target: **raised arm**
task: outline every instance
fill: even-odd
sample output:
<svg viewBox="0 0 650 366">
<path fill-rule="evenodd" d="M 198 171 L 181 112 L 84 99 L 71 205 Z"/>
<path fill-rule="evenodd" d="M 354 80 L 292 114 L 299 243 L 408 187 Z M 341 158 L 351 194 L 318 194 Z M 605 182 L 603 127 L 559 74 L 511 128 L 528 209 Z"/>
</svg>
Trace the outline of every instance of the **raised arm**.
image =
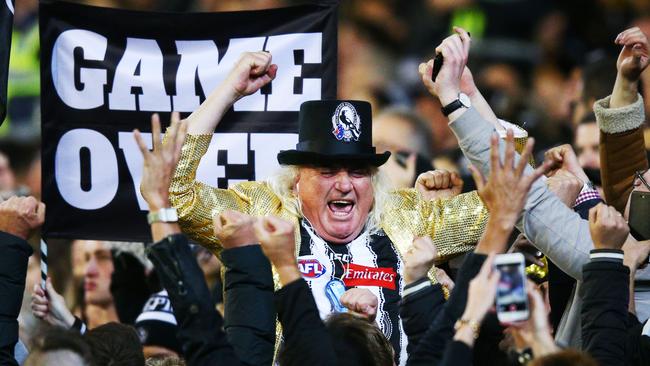
<svg viewBox="0 0 650 366">
<path fill-rule="evenodd" d="M 234 103 L 243 97 L 254 93 L 274 79 L 277 71 L 277 65 L 271 63 L 273 58 L 269 52 L 260 51 L 243 53 L 240 58 L 228 75 L 225 81 L 216 88 L 200 106 L 200 107 L 187 118 L 188 124 L 188 134 L 192 135 L 203 134 L 212 134 L 223 116 Z"/>
<path fill-rule="evenodd" d="M 246 190 L 257 188 L 256 183 L 243 183 L 231 189 L 225 190 L 209 186 L 196 180 L 196 172 L 201 159 L 208 149 L 214 130 L 225 113 L 238 99 L 255 92 L 268 83 L 275 77 L 278 66 L 271 64 L 271 53 L 261 51 L 253 53 L 244 53 L 224 82 L 219 85 L 199 108 L 187 118 L 188 135 L 182 147 L 179 161 L 172 178 L 169 190 L 169 201 L 178 213 L 180 226 L 185 234 L 214 252 L 220 252 L 221 246 L 212 229 L 212 217 L 226 210 L 232 210 L 248 213 L 250 200 Z"/>
<path fill-rule="evenodd" d="M 641 127 L 645 119 L 644 107 L 642 98 L 638 91 L 640 75 L 648 65 L 648 58 L 649 46 L 647 37 L 636 27 L 627 30 L 619 34 L 615 41 L 616 44 L 623 46 L 617 61 L 617 76 L 611 96 L 594 102 L 594 110 L 601 133 L 600 138 L 600 150 L 601 172 L 605 200 L 613 206 L 620 212 L 624 212 L 628 198 L 633 188 L 634 172 L 641 170 L 648 169 L 648 162 L 645 148 L 643 131 Z"/>
<path fill-rule="evenodd" d="M 468 96 L 473 106 L 483 118 L 493 124 L 496 130 L 505 130 L 499 122 L 497 117 L 474 83 L 473 76 L 471 72 L 467 66 L 463 65 L 460 83 L 460 90 Z M 436 78 L 436 82 L 432 81 L 433 59 L 425 63 L 419 64 L 419 72 L 424 85 L 431 94 L 436 95 L 441 95 L 437 92 L 442 92 L 440 85 L 444 84 L 445 80 Z M 469 49 L 471 42 L 469 35 L 465 31 L 458 27 L 454 27 L 455 34 L 450 37 L 457 35 L 461 37 L 463 46 Z M 441 53 L 445 57 L 460 49 L 456 48 L 452 48 L 441 45 L 435 51 Z M 443 106 L 456 99 L 457 95 L 451 94 L 451 100 L 440 100 Z"/>
<path fill-rule="evenodd" d="M 523 210 L 523 214 L 517 224 L 517 228 L 525 233 L 529 240 L 543 252 L 565 272 L 575 278 L 582 278 L 581 266 L 588 261 L 592 243 L 589 237 L 588 226 L 578 215 L 568 208 L 552 193 L 547 188 L 543 181 L 535 181 L 532 186 Z M 486 176 L 490 171 L 489 157 L 490 137 L 495 131 L 494 125 L 487 121 L 473 108 L 461 108 L 449 115 L 450 127 L 456 135 L 465 156 Z M 461 34 L 445 40 L 440 47 L 456 50 L 445 57 L 445 62 L 437 79 L 436 95 L 440 98 L 442 104 L 451 102 L 459 92 L 461 75 L 468 56 L 468 47 L 464 46 L 466 38 Z M 532 167 L 526 166 L 527 175 L 532 172 Z M 520 159 L 516 153 L 515 160 Z"/>
<path fill-rule="evenodd" d="M 180 227 L 176 222 L 157 221 L 151 222 L 151 232 L 154 243 L 147 248 L 147 253 L 158 273 L 162 286 L 167 290 L 178 325 L 177 336 L 182 345 L 183 353 L 188 365 L 222 364 L 239 365 L 240 362 L 228 341 L 223 330 L 223 319 L 215 309 L 202 273 L 191 251 L 186 237 L 180 233 Z M 143 177 L 140 189 L 152 212 L 171 206 L 167 197 L 167 189 L 170 183 L 172 171 L 180 156 L 180 151 L 186 132 L 187 124 L 174 115 L 165 143 L 161 142 L 159 133 L 153 133 L 153 151 L 150 151 L 137 130 L 134 136 L 144 157 Z M 155 117 L 152 121 L 152 131 L 160 131 L 160 123 Z"/>
</svg>

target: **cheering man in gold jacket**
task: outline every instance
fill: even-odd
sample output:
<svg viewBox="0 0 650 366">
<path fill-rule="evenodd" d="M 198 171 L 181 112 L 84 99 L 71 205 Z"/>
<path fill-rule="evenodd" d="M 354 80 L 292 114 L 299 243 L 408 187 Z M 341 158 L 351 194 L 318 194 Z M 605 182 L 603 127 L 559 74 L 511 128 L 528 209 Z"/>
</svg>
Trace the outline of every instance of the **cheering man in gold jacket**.
<svg viewBox="0 0 650 366">
<path fill-rule="evenodd" d="M 278 160 L 282 167 L 279 173 L 267 182 L 244 182 L 225 190 L 208 186 L 194 179 L 200 160 L 207 150 L 216 127 L 225 112 L 239 99 L 255 92 L 274 79 L 278 67 L 271 63 L 271 54 L 265 52 L 245 53 L 227 77 L 197 110 L 188 117 L 188 132 L 169 192 L 169 200 L 177 212 L 181 228 L 189 236 L 218 255 L 222 248 L 214 231 L 213 218 L 227 210 L 234 210 L 255 217 L 274 215 L 295 223 L 296 257 L 303 276 L 308 281 L 322 317 L 334 311 L 345 311 L 340 302 L 340 294 L 351 288 L 362 288 L 378 297 L 376 322 L 393 345 L 398 365 L 406 362 L 406 338 L 399 317 L 399 303 L 404 285 L 402 256 L 412 245 L 414 238 L 429 235 L 442 259 L 472 250 L 484 228 L 488 213 L 475 192 L 444 199 L 427 200 L 415 189 L 389 191 L 377 167 L 386 162 L 390 153 L 377 154 L 372 144 L 372 126 L 370 104 L 357 101 L 310 101 L 302 104 L 299 119 L 299 142 L 295 149 L 278 153 Z"/>
</svg>

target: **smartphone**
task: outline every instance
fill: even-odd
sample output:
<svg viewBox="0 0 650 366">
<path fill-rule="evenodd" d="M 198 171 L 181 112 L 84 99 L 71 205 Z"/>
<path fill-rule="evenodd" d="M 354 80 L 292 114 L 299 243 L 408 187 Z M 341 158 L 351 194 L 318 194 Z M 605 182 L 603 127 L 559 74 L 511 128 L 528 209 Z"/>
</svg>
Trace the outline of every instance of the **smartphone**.
<svg viewBox="0 0 650 366">
<path fill-rule="evenodd" d="M 650 192 L 643 192 L 635 191 L 631 193 L 630 202 L 629 219 L 628 223 L 630 228 L 630 234 L 638 241 L 650 240 Z"/>
<path fill-rule="evenodd" d="M 444 60 L 442 53 L 436 53 L 434 60 L 431 79 L 434 83 L 435 81 L 437 76 L 440 71 L 443 64 Z M 467 32 L 468 36 L 471 37 L 471 33 Z"/>
<path fill-rule="evenodd" d="M 525 259 L 522 253 L 512 253 L 508 254 L 496 255 L 494 263 L 495 269 L 499 271 L 500 277 L 497 287 L 496 301 L 497 317 L 501 323 L 512 323 L 522 321 L 528 319 L 529 315 L 529 306 L 526 288 L 525 263 Z"/>
<path fill-rule="evenodd" d="M 432 75 L 431 79 L 434 83 L 435 81 L 437 76 L 441 69 L 444 59 L 442 53 L 437 53 L 434 59 L 432 71 Z"/>
</svg>

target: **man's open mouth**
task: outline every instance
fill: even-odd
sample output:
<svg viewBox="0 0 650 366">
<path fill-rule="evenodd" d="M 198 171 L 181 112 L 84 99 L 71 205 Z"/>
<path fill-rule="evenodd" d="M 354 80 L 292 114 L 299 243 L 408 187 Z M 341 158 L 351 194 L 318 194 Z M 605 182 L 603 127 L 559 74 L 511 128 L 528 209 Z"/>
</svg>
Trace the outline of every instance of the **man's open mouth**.
<svg viewBox="0 0 650 366">
<path fill-rule="evenodd" d="M 354 201 L 350 200 L 333 200 L 328 202 L 328 207 L 332 213 L 336 216 L 345 216 L 349 214 L 352 210 L 354 206 Z"/>
</svg>

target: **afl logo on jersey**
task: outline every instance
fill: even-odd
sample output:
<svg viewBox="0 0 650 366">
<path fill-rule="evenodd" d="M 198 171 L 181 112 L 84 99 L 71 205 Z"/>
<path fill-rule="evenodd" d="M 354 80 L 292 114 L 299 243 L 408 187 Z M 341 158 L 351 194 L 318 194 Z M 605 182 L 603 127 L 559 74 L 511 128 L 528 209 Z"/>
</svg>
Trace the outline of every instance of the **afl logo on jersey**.
<svg viewBox="0 0 650 366">
<path fill-rule="evenodd" d="M 321 276 L 326 273 L 326 267 L 317 260 L 315 256 L 303 256 L 298 258 L 298 266 L 300 271 L 305 278 L 317 278 Z"/>
</svg>

